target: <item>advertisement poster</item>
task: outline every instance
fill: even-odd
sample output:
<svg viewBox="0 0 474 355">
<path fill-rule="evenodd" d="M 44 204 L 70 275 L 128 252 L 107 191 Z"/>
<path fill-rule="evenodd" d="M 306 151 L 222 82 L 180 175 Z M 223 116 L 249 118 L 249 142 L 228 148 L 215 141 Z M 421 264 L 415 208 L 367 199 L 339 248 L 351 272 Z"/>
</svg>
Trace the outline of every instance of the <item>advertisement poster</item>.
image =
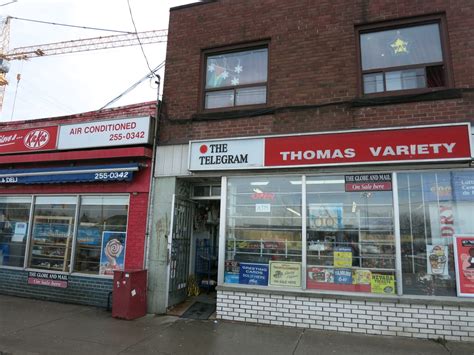
<svg viewBox="0 0 474 355">
<path fill-rule="evenodd" d="M 126 233 L 124 232 L 104 231 L 102 235 L 102 243 L 100 263 L 100 269 L 99 274 L 104 275 L 113 275 L 113 270 L 123 270 L 124 266 L 125 255 L 126 241 Z"/>
<path fill-rule="evenodd" d="M 427 273 L 431 275 L 445 276 L 449 277 L 448 268 L 448 247 L 443 245 L 427 245 Z"/>
<path fill-rule="evenodd" d="M 333 283 L 334 281 L 334 269 L 330 268 L 316 267 L 308 267 L 307 272 L 307 284 L 314 283 Z"/>
<path fill-rule="evenodd" d="M 302 270 L 300 262 L 288 262 L 270 261 L 270 279 L 269 285 L 274 286 L 297 287 L 301 287 L 301 272 Z"/>
<path fill-rule="evenodd" d="M 394 275 L 372 274 L 371 281 L 371 293 L 388 294 L 395 294 L 395 279 Z"/>
<path fill-rule="evenodd" d="M 343 228 L 342 217 L 343 219 L 343 208 L 342 204 L 309 204 L 309 228 L 313 229 L 324 230 L 335 230 Z"/>
<path fill-rule="evenodd" d="M 334 282 L 337 284 L 347 284 L 351 285 L 353 281 L 352 278 L 352 270 L 350 269 L 335 269 L 334 272 Z"/>
<path fill-rule="evenodd" d="M 349 247 L 338 247 L 334 249 L 334 267 L 337 268 L 348 268 L 352 267 L 352 249 Z"/>
<path fill-rule="evenodd" d="M 457 296 L 474 297 L 474 235 L 454 235 L 454 251 L 456 271 L 457 292 Z"/>
<path fill-rule="evenodd" d="M 14 233 L 11 239 L 12 242 L 23 242 L 25 236 L 26 236 L 28 225 L 28 223 L 24 222 L 16 222 L 15 225 Z"/>
<path fill-rule="evenodd" d="M 369 270 L 362 270 L 356 269 L 358 270 L 353 270 L 353 274 L 352 278 L 353 280 L 353 284 L 360 285 L 370 285 L 371 283 L 371 271 Z"/>
<path fill-rule="evenodd" d="M 43 272 L 30 271 L 28 274 L 28 278 L 27 283 L 30 285 L 47 286 L 61 288 L 68 288 L 68 275 Z"/>
<path fill-rule="evenodd" d="M 266 286 L 268 285 L 268 265 L 263 264 L 240 263 L 239 284 L 244 284 Z"/>
<path fill-rule="evenodd" d="M 344 176 L 345 180 L 345 192 L 352 192 L 357 191 L 361 192 L 380 191 L 392 191 L 392 174 L 387 174 L 380 173 L 378 174 L 369 174 L 347 175 Z"/>
</svg>

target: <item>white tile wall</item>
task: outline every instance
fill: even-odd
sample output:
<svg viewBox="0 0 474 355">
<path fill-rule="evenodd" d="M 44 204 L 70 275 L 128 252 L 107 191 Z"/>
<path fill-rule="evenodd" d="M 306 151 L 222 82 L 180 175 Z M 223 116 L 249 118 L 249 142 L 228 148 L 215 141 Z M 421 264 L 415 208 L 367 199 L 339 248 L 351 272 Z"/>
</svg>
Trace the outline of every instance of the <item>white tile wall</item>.
<svg viewBox="0 0 474 355">
<path fill-rule="evenodd" d="M 447 340 L 466 341 L 474 341 L 474 307 L 458 306 L 428 305 L 399 303 L 388 301 L 368 301 L 307 297 L 272 294 L 264 294 L 242 291 L 224 291 L 220 290 L 217 294 L 217 317 L 221 319 L 255 323 L 359 333 L 434 339 L 443 338 Z"/>
</svg>

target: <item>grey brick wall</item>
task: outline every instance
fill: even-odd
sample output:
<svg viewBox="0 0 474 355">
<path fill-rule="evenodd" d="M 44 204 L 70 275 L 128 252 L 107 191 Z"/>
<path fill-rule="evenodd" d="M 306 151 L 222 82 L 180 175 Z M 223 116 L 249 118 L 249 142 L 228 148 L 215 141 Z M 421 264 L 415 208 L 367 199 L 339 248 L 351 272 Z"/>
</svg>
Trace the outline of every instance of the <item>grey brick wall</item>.
<svg viewBox="0 0 474 355">
<path fill-rule="evenodd" d="M 433 339 L 442 338 L 446 340 L 465 341 L 474 341 L 474 304 L 470 305 L 463 304 L 458 306 L 437 304 L 430 304 L 398 302 L 398 300 L 376 301 L 324 297 L 323 295 L 312 295 L 305 297 L 274 293 L 261 293 L 242 291 L 227 291 L 219 290 L 217 294 L 217 318 L 228 320 L 295 327 L 380 335 L 398 336 Z"/>
<path fill-rule="evenodd" d="M 113 281 L 109 279 L 69 275 L 68 289 L 45 286 L 27 285 L 28 272 L 23 270 L 4 269 L 0 269 L 0 294 L 16 296 L 68 303 L 96 306 L 105 308 L 107 305 L 108 295 L 113 286 Z"/>
</svg>

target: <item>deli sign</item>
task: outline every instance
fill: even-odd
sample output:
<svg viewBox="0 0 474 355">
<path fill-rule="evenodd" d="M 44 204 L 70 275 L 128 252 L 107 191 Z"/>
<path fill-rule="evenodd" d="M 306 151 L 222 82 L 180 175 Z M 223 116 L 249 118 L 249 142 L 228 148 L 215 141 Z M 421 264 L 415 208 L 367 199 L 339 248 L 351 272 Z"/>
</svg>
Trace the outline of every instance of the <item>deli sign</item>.
<svg viewBox="0 0 474 355">
<path fill-rule="evenodd" d="M 217 170 L 251 168 L 262 168 L 351 165 L 363 164 L 402 163 L 440 161 L 471 161 L 470 124 L 453 124 L 451 125 L 423 126 L 359 131 L 351 131 L 331 133 L 321 133 L 285 136 L 264 137 L 244 139 L 229 139 L 210 141 L 190 141 L 190 155 L 189 170 Z"/>
</svg>

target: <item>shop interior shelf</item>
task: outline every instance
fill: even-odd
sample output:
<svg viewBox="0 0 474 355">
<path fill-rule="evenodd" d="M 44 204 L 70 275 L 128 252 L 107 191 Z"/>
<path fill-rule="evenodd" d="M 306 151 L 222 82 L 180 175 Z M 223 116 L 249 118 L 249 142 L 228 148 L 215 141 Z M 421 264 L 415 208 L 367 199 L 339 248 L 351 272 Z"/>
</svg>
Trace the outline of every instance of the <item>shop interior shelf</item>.
<svg viewBox="0 0 474 355">
<path fill-rule="evenodd" d="M 64 259 L 64 255 L 57 255 L 39 254 L 32 254 L 31 258 L 34 259 Z"/>
</svg>

